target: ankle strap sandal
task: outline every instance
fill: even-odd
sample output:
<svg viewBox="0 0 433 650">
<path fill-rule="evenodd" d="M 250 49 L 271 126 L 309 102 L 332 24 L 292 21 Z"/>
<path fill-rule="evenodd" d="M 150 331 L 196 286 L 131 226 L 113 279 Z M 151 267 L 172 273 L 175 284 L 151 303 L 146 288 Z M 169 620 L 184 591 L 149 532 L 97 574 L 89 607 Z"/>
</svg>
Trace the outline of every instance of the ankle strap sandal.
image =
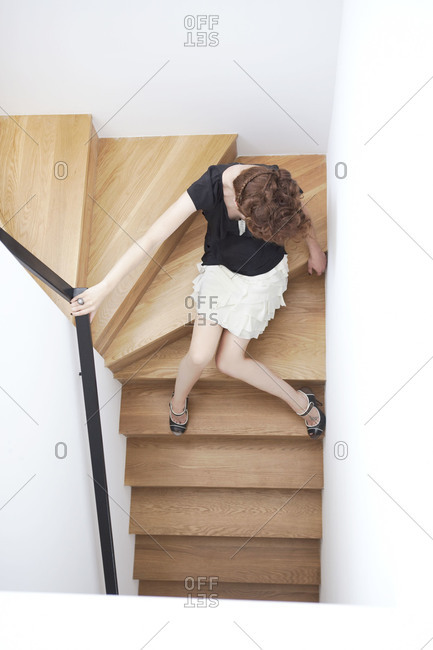
<svg viewBox="0 0 433 650">
<path fill-rule="evenodd" d="M 318 407 L 318 405 L 323 406 L 323 405 L 315 396 L 311 389 L 306 387 L 304 387 L 297 392 L 303 393 L 307 398 L 309 402 L 306 410 L 302 413 L 296 413 L 302 417 L 306 416 L 315 406 L 319 412 L 320 418 L 319 422 L 315 425 L 309 426 L 305 423 L 309 437 L 313 439 L 319 438 L 324 432 L 326 424 L 326 417 L 324 413 Z"/>
<path fill-rule="evenodd" d="M 171 403 L 171 399 L 169 403 L 170 412 L 169 421 L 170 429 L 174 435 L 178 436 L 183 434 L 186 430 L 188 422 L 188 412 L 187 408 L 188 404 L 188 396 L 185 401 L 185 405 L 184 409 L 181 413 L 177 413 L 173 411 Z M 171 417 L 171 413 L 172 414 L 178 417 L 186 413 L 187 414 L 187 418 L 184 424 L 180 424 L 173 421 Z M 172 397 L 175 395 L 173 390 Z"/>
</svg>

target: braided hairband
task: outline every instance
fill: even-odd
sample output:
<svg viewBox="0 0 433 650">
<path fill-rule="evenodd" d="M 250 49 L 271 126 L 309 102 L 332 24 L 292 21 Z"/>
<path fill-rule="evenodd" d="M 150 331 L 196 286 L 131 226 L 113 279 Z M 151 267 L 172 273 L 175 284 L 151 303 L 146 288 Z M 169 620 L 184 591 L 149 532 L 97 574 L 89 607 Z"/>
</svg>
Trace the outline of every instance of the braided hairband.
<svg viewBox="0 0 433 650">
<path fill-rule="evenodd" d="M 236 199 L 239 204 L 242 195 L 247 184 L 253 180 L 257 177 L 261 175 L 265 175 L 270 177 L 269 178 L 264 187 L 262 191 L 266 190 L 271 180 L 273 174 L 274 174 L 278 175 L 279 171 L 279 170 L 274 169 L 272 170 L 264 171 L 260 171 L 247 180 L 242 187 Z"/>
</svg>

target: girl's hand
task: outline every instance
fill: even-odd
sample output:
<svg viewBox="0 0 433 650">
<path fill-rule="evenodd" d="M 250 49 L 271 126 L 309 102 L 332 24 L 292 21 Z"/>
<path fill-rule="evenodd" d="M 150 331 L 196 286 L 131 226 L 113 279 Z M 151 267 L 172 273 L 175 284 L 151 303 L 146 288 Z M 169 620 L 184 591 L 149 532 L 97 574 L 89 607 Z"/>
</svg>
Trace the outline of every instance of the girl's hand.
<svg viewBox="0 0 433 650">
<path fill-rule="evenodd" d="M 311 276 L 314 270 L 319 276 L 325 271 L 327 264 L 327 257 L 325 253 L 318 247 L 310 251 L 310 256 L 308 262 L 308 272 Z"/>
<path fill-rule="evenodd" d="M 71 305 L 71 312 L 75 317 L 90 314 L 90 321 L 91 323 L 97 310 L 104 299 L 108 295 L 108 291 L 105 282 L 103 281 L 90 287 L 83 292 L 71 299 L 70 303 Z M 84 300 L 84 304 L 82 305 L 77 302 L 79 297 Z"/>
</svg>

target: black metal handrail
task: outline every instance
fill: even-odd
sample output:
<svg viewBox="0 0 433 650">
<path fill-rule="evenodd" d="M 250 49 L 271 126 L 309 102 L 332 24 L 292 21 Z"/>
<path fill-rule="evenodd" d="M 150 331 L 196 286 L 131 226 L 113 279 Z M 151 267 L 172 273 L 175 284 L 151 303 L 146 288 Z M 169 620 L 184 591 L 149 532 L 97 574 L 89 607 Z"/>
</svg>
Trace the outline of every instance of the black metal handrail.
<svg viewBox="0 0 433 650">
<path fill-rule="evenodd" d="M 93 348 L 89 314 L 75 317 L 83 390 L 87 422 L 88 435 L 97 513 L 106 592 L 107 594 L 118 595 L 118 588 L 108 491 L 97 387 Z M 17 241 L 1 227 L 0 229 L 0 240 L 22 265 L 65 299 L 69 302 L 72 298 L 86 290 L 86 288 L 74 288 L 65 281 Z"/>
</svg>

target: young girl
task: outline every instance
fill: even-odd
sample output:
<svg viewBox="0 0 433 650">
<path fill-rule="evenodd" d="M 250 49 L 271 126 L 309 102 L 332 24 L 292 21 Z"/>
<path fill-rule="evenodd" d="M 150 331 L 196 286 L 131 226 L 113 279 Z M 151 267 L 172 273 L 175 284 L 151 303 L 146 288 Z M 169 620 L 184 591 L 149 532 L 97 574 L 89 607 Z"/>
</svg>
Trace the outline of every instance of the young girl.
<svg viewBox="0 0 433 650">
<path fill-rule="evenodd" d="M 217 368 L 222 372 L 281 398 L 305 421 L 308 435 L 316 439 L 324 432 L 326 417 L 316 404 L 321 404 L 309 389 L 296 390 L 264 365 L 244 355 L 249 341 L 262 333 L 278 308 L 285 305 L 283 294 L 287 288 L 288 268 L 284 242 L 292 238 L 300 237 L 305 239 L 309 249 L 308 271 L 321 275 L 326 269 L 326 258 L 317 241 L 312 223 L 301 200 L 302 190 L 288 171 L 275 165 L 249 165 L 231 163 L 213 165 L 172 204 L 138 241 L 139 251 L 134 243 L 100 283 L 89 288 L 71 301 L 73 316 L 89 313 L 91 322 L 101 302 L 123 277 L 148 255 L 154 252 L 195 210 L 202 210 L 207 223 L 203 257 L 197 265 L 200 274 L 193 280 L 193 296 L 197 311 L 189 351 L 181 361 L 169 407 L 169 426 L 174 435 L 184 434 L 188 423 L 188 395 L 204 369 L 214 356 Z"/>
</svg>

